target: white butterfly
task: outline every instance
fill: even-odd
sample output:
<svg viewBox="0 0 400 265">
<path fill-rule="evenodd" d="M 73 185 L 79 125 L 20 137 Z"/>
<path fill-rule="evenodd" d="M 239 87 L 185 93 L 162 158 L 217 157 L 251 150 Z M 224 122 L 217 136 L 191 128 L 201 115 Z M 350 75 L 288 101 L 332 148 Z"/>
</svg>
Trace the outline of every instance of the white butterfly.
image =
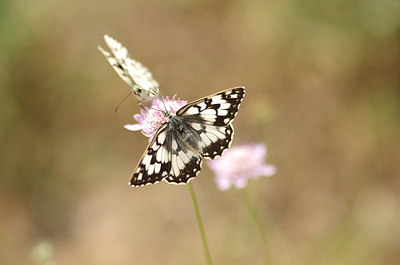
<svg viewBox="0 0 400 265">
<path fill-rule="evenodd" d="M 160 126 L 143 155 L 133 174 L 130 185 L 135 186 L 139 186 L 156 183 L 162 180 L 176 184 L 186 183 L 198 174 L 201 168 L 202 159 L 207 158 L 212 159 L 221 155 L 230 146 L 233 135 L 233 128 L 231 124 L 237 113 L 245 92 L 244 87 L 235 87 L 197 100 L 187 104 L 181 108 L 174 114 L 166 111 L 165 114 L 167 121 Z"/>
<path fill-rule="evenodd" d="M 118 74 L 131 88 L 133 93 L 138 99 L 142 103 L 146 103 L 150 101 L 159 95 L 159 86 L 158 82 L 154 79 L 150 71 L 144 66 L 139 62 L 131 58 L 128 52 L 128 50 L 117 41 L 107 35 L 104 36 L 105 41 L 111 52 L 111 53 L 104 50 L 102 47 L 98 46 L 98 48 L 103 54 L 114 69 Z"/>
</svg>

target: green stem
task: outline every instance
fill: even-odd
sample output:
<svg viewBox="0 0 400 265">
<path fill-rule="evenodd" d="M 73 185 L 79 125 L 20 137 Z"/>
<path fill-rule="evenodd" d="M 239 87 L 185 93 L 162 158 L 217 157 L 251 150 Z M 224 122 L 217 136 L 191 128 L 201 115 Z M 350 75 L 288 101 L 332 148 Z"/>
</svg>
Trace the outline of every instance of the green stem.
<svg viewBox="0 0 400 265">
<path fill-rule="evenodd" d="M 254 206 L 251 200 L 247 190 L 247 187 L 246 187 L 242 189 L 241 189 L 244 200 L 248 211 L 256 226 L 259 231 L 260 236 L 264 244 L 266 245 L 267 241 L 265 234 L 265 230 L 260 219 Z"/>
<path fill-rule="evenodd" d="M 265 235 L 265 230 L 254 206 L 252 202 L 248 193 L 247 187 L 241 189 L 242 195 L 243 198 L 247 209 L 254 223 L 258 230 L 261 240 L 263 244 L 263 253 L 265 261 L 266 265 L 267 264 L 269 259 L 267 256 L 267 239 Z"/>
<path fill-rule="evenodd" d="M 195 196 L 194 191 L 190 182 L 187 185 L 189 189 L 193 204 L 200 232 L 202 239 L 203 246 L 205 258 L 208 265 L 212 265 L 211 257 L 210 255 L 206 237 L 204 228 L 202 222 L 201 217 L 198 206 L 197 201 Z"/>
</svg>

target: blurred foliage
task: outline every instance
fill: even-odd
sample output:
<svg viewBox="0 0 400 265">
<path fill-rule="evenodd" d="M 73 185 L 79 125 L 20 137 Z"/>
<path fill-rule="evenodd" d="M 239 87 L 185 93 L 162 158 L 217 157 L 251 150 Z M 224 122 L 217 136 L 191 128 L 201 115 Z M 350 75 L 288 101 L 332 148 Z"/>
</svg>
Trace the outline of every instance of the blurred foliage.
<svg viewBox="0 0 400 265">
<path fill-rule="evenodd" d="M 251 183 L 249 188 L 267 228 L 272 264 L 399 264 L 400 226 L 399 174 L 400 168 L 400 2 L 395 0 L 334 1 L 296 0 L 273 1 L 245 0 L 199 1 L 194 0 L 152 1 L 50 1 L 2 0 L 0 4 L 0 184 L 0 264 L 31 264 L 30 252 L 41 238 L 49 238 L 54 249 L 54 262 L 60 264 L 204 264 L 200 240 L 187 188 L 161 184 L 133 190 L 126 184 L 147 143 L 147 138 L 122 129 L 139 110 L 133 99 L 124 103 L 116 115 L 112 110 L 129 91 L 96 48 L 106 32 L 128 47 L 133 57 L 150 68 L 165 94 L 192 100 L 229 87 L 246 85 L 247 94 L 235 123 L 235 142 L 263 141 L 269 146 L 269 162 L 277 166 L 279 174 L 269 179 Z M 215 264 L 263 264 L 260 249 L 238 191 L 218 192 L 211 173 L 204 164 L 204 169 L 194 182 Z"/>
</svg>

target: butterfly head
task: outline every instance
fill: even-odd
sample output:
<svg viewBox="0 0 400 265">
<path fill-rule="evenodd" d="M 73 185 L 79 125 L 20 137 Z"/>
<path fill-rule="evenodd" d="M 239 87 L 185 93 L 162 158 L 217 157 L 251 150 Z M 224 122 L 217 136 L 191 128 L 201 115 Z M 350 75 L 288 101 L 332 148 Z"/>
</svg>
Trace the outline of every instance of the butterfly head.
<svg viewBox="0 0 400 265">
<path fill-rule="evenodd" d="M 163 112 L 167 121 L 168 121 L 174 116 L 175 116 L 177 115 L 173 113 L 168 111 L 169 110 L 164 110 Z"/>
</svg>

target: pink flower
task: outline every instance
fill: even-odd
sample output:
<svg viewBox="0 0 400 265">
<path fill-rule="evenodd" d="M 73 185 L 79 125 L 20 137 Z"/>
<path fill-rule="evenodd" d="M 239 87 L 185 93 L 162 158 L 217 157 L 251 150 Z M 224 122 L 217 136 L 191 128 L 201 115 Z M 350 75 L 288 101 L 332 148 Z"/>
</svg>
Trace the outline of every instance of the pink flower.
<svg viewBox="0 0 400 265">
<path fill-rule="evenodd" d="M 161 125 L 166 122 L 165 112 L 164 114 L 165 109 L 170 112 L 174 114 L 182 107 L 187 104 L 187 102 L 179 99 L 175 100 L 175 96 L 171 99 L 167 96 L 162 100 L 159 98 L 153 99 L 151 107 L 145 107 L 140 110 L 140 114 L 136 114 L 132 117 L 139 123 L 135 124 L 128 124 L 124 126 L 127 130 L 136 131 L 141 130 L 145 136 L 149 137 L 149 141 L 151 141 L 152 137 L 156 132 Z"/>
<path fill-rule="evenodd" d="M 209 167 L 214 171 L 215 176 L 215 180 L 219 189 L 222 190 L 227 190 L 233 185 L 239 189 L 246 187 L 248 179 L 256 179 L 262 176 L 273 176 L 276 172 L 276 166 L 266 164 L 265 160 L 266 154 L 266 146 L 263 144 L 247 144 L 244 145 L 232 147 L 221 157 L 208 162 Z"/>
</svg>

